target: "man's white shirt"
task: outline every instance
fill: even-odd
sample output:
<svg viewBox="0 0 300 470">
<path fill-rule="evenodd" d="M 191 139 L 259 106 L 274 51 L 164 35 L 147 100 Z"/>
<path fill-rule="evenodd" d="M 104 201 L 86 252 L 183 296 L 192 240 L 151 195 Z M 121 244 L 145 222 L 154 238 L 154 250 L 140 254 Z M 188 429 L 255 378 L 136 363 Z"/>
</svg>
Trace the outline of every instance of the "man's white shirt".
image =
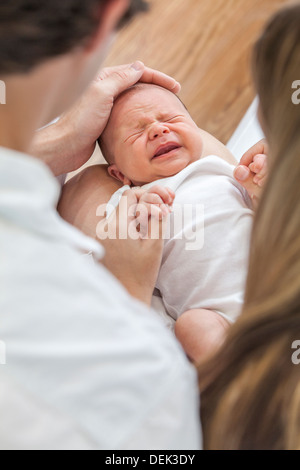
<svg viewBox="0 0 300 470">
<path fill-rule="evenodd" d="M 6 364 L 0 366 L 0 449 L 197 449 L 201 447 L 201 438 L 196 374 L 180 347 L 153 312 L 140 303 L 132 299 L 114 277 L 99 263 L 89 263 L 82 253 L 91 252 L 100 259 L 103 254 L 102 246 L 63 221 L 55 211 L 61 188 L 43 162 L 1 147 L 0 152 L 0 340 L 5 346 Z"/>
</svg>

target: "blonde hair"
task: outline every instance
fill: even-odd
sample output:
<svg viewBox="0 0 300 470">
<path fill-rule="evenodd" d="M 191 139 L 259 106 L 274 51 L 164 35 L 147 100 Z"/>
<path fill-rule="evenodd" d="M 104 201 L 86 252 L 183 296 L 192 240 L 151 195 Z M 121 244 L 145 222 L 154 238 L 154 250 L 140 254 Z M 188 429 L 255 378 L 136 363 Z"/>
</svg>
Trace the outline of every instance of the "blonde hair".
<svg viewBox="0 0 300 470">
<path fill-rule="evenodd" d="M 300 366 L 292 362 L 292 343 L 300 338 L 300 107 L 292 102 L 292 85 L 295 80 L 300 80 L 300 4 L 282 10 L 274 17 L 257 43 L 254 54 L 254 76 L 260 100 L 260 113 L 270 149 L 270 171 L 267 184 L 254 223 L 244 308 L 241 316 L 229 332 L 228 338 L 215 357 L 199 368 L 199 377 L 202 403 L 201 412 L 204 433 L 205 449 L 300 449 Z"/>
</svg>

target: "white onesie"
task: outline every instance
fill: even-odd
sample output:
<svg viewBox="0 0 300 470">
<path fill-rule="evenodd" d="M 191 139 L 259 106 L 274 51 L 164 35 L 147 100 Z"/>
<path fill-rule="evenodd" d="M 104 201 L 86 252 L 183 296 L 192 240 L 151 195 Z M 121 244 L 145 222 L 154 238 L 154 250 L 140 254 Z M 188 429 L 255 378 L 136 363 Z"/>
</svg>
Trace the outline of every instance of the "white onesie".
<svg viewBox="0 0 300 470">
<path fill-rule="evenodd" d="M 210 309 L 219 313 L 230 321 L 234 321 L 240 313 L 243 302 L 253 215 L 251 200 L 246 192 L 233 177 L 234 167 L 217 156 L 209 156 L 191 164 L 177 175 L 147 184 L 141 187 L 146 190 L 155 185 L 159 185 L 171 188 L 175 193 L 174 211 L 170 216 L 168 224 L 169 238 L 165 240 L 162 262 L 156 286 L 162 298 L 167 313 L 175 320 L 187 310 L 198 308 Z M 110 214 L 112 206 L 116 207 L 124 191 L 130 187 L 126 186 L 117 191 L 112 197 L 107 207 Z"/>
</svg>

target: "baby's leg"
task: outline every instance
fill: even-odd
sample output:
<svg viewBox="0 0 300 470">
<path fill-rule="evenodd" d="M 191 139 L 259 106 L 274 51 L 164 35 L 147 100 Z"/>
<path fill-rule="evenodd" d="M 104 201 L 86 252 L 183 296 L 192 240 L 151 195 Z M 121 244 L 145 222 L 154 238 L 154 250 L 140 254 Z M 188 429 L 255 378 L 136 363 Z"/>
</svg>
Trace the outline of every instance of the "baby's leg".
<svg viewBox="0 0 300 470">
<path fill-rule="evenodd" d="M 175 325 L 175 333 L 183 348 L 190 359 L 197 363 L 201 362 L 204 358 L 215 352 L 222 344 L 225 338 L 227 329 L 230 325 L 228 321 L 219 314 L 211 310 L 203 309 L 194 309 L 186 312 L 180 316 Z"/>
</svg>

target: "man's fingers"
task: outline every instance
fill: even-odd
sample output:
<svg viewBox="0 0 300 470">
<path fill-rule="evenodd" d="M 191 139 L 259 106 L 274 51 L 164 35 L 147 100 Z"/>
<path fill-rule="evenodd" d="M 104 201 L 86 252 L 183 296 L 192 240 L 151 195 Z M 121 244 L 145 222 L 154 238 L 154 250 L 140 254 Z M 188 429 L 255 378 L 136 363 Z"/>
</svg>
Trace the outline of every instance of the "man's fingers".
<svg viewBox="0 0 300 470">
<path fill-rule="evenodd" d="M 137 61 L 132 64 L 128 64 L 116 67 L 110 67 L 105 69 L 100 72 L 96 80 L 99 81 L 106 82 L 111 92 L 115 97 L 123 91 L 138 82 L 149 83 L 155 84 L 170 90 L 175 93 L 179 92 L 181 88 L 180 84 L 173 78 L 164 73 L 147 67 L 140 61 Z"/>
<path fill-rule="evenodd" d="M 105 86 L 105 93 L 107 96 L 111 96 L 115 98 L 121 93 L 128 88 L 132 86 L 138 82 L 142 76 L 145 69 L 144 63 L 138 61 L 137 62 L 123 66 L 109 68 L 104 70 L 100 73 L 96 79 L 97 82 L 101 82 L 101 89 L 103 90 Z"/>
<path fill-rule="evenodd" d="M 137 62 L 133 63 L 129 63 L 116 66 L 109 67 L 103 68 L 105 69 L 100 69 L 96 78 L 96 81 L 101 81 L 105 80 L 109 78 L 114 74 L 120 72 L 125 71 L 131 68 Z M 143 63 L 139 61 L 136 61 L 138 62 L 143 65 Z M 144 65 L 143 68 L 145 68 Z"/>
<path fill-rule="evenodd" d="M 181 89 L 181 85 L 173 78 L 169 76 L 168 75 L 158 71 L 147 67 L 145 67 L 145 69 L 140 80 L 141 82 L 146 83 L 151 83 L 165 88 L 173 92 L 174 93 L 178 93 Z"/>
<path fill-rule="evenodd" d="M 110 85 L 111 89 L 111 93 L 115 98 L 124 91 L 132 86 L 138 82 L 142 76 L 143 72 L 145 68 L 144 64 L 141 62 L 135 62 L 135 63 L 125 68 L 112 72 L 110 76 L 106 80 Z"/>
<path fill-rule="evenodd" d="M 103 68 L 101 67 L 98 73 L 96 80 L 102 80 L 109 77 L 111 74 L 118 70 L 123 70 L 129 67 L 130 67 L 131 64 L 121 64 L 123 65 L 114 66 Z"/>
</svg>

